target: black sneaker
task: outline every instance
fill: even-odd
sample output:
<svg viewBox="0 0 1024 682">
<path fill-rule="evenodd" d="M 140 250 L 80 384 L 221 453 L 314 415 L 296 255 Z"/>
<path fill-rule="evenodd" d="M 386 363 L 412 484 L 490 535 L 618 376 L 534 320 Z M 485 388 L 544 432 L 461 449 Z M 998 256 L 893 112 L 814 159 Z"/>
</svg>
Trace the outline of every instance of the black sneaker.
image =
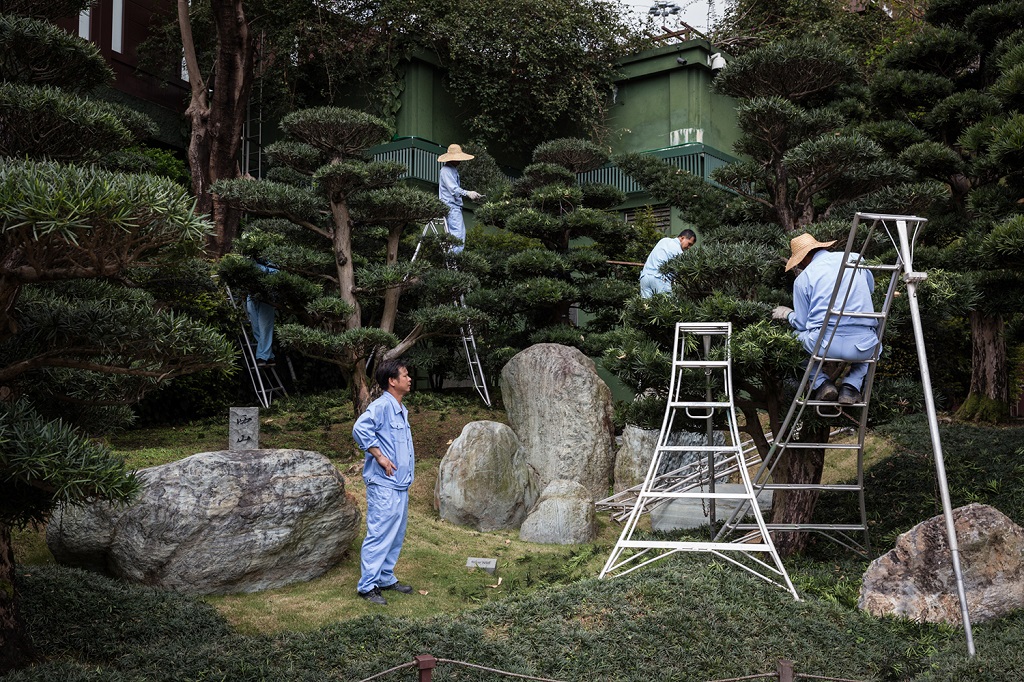
<svg viewBox="0 0 1024 682">
<path fill-rule="evenodd" d="M 816 401 L 829 402 L 835 402 L 840 394 L 832 381 L 826 379 L 826 381 L 813 391 L 811 399 Z"/>
<path fill-rule="evenodd" d="M 409 594 L 413 592 L 413 588 L 410 586 L 396 581 L 396 582 L 390 585 L 379 588 L 381 590 L 393 590 L 405 594 Z"/>
<path fill-rule="evenodd" d="M 256 366 L 260 368 L 274 367 L 276 364 L 273 358 L 267 360 L 259 359 L 256 360 Z"/>
<path fill-rule="evenodd" d="M 380 587 L 376 587 L 366 592 L 358 592 L 358 595 L 371 603 L 379 605 L 386 605 L 388 601 L 382 596 Z"/>
<path fill-rule="evenodd" d="M 838 403 L 845 405 L 852 405 L 862 402 L 862 397 L 860 391 L 848 384 L 842 384 L 838 398 Z"/>
</svg>

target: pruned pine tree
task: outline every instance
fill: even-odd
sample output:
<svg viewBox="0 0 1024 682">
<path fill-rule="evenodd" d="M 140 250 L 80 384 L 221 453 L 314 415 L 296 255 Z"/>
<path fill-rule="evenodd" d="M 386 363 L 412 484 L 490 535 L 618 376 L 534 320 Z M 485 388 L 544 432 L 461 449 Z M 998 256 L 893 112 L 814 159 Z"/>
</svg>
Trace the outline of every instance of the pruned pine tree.
<svg viewBox="0 0 1024 682">
<path fill-rule="evenodd" d="M 1020 346 L 1024 338 L 1021 316 L 1024 304 L 1019 294 L 1024 282 L 1024 103 L 1024 12 L 1017 4 L 992 2 L 969 3 L 945 1 L 931 3 L 926 16 L 928 23 L 914 41 L 897 44 L 871 82 L 871 98 L 877 118 L 889 119 L 888 124 L 876 124 L 867 128 L 922 177 L 942 184 L 944 192 L 931 211 L 923 243 L 933 248 L 921 249 L 921 269 L 940 269 L 956 274 L 961 285 L 957 304 L 948 313 L 967 316 L 971 339 L 971 375 L 968 393 L 956 415 L 961 419 L 994 422 L 1008 420 L 1010 399 L 1008 346 Z"/>
<path fill-rule="evenodd" d="M 194 214 L 195 203 L 185 190 L 167 179 L 102 170 L 121 149 L 142 137 L 153 123 L 120 108 L 84 98 L 83 94 L 112 76 L 95 47 L 45 21 L 83 9 L 89 2 L 27 3 L 3 2 L 0 18 L 0 247 L 0 674 L 28 662 L 33 655 L 19 608 L 11 534 L 13 529 L 45 520 L 54 506 L 98 500 L 127 501 L 139 485 L 123 461 L 73 427 L 112 428 L 127 418 L 125 405 L 138 400 L 147 390 L 175 376 L 230 364 L 234 354 L 228 342 L 213 330 L 160 306 L 150 293 L 131 284 L 137 268 L 153 269 L 200 252 L 211 225 Z"/>
<path fill-rule="evenodd" d="M 284 348 L 338 366 L 359 412 L 369 403 L 372 389 L 367 359 L 401 356 L 420 340 L 456 334 L 460 326 L 477 314 L 454 303 L 476 283 L 473 277 L 445 267 L 446 257 L 455 265 L 461 257 L 447 253 L 444 239 L 431 240 L 412 264 L 410 259 L 425 222 L 443 217 L 448 209 L 434 196 L 399 182 L 406 169 L 400 164 L 367 160 L 366 149 L 391 138 L 391 128 L 377 117 L 349 109 L 326 107 L 296 111 L 281 120 L 287 139 L 266 149 L 276 166 L 264 180 L 237 180 L 218 183 L 214 191 L 234 201 L 251 216 L 264 218 L 247 226 L 234 258 L 227 258 L 220 269 L 228 283 L 272 300 L 293 321 L 277 325 L 274 334 Z M 272 264 L 280 272 L 258 278 L 253 260 Z"/>
<path fill-rule="evenodd" d="M 583 140 L 566 138 L 543 143 L 534 150 L 532 162 L 505 198 L 485 204 L 476 215 L 478 221 L 501 230 L 474 232 L 468 244 L 475 259 L 466 264 L 480 280 L 482 286 L 467 299 L 502 324 L 493 326 L 487 341 L 491 354 L 490 362 L 496 369 L 514 353 L 534 343 L 551 342 L 574 346 L 593 356 L 603 351 L 601 335 L 616 326 L 622 303 L 637 291 L 636 269 L 608 263 L 627 259 L 637 240 L 637 229 L 606 210 L 624 201 L 623 193 L 611 186 L 598 184 L 577 185 L 577 174 L 602 166 L 609 157 L 599 147 Z M 574 319 L 574 307 L 581 313 Z"/>
</svg>

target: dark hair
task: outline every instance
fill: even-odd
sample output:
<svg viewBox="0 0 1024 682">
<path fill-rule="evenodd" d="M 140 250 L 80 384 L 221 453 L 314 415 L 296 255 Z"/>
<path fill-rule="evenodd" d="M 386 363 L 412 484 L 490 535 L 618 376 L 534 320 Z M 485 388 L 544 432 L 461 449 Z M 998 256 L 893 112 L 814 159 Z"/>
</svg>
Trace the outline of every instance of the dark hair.
<svg viewBox="0 0 1024 682">
<path fill-rule="evenodd" d="M 678 237 L 684 237 L 692 239 L 696 242 L 697 236 L 693 230 L 689 229 L 684 229 L 679 233 Z"/>
<path fill-rule="evenodd" d="M 397 379 L 402 368 L 408 369 L 407 363 L 401 359 L 385 359 L 380 362 L 375 371 L 375 380 L 382 390 L 387 391 L 389 387 L 389 379 Z"/>
</svg>

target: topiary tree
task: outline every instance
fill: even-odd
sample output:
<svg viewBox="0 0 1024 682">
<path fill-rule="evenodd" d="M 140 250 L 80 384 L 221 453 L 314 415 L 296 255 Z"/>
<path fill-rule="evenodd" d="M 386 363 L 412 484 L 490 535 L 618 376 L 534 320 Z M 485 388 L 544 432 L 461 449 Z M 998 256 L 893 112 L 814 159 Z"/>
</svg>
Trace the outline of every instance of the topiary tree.
<svg viewBox="0 0 1024 682">
<path fill-rule="evenodd" d="M 624 201 L 622 193 L 606 184 L 577 185 L 577 175 L 605 164 L 609 156 L 593 143 L 567 137 L 545 143 L 534 149 L 533 160 L 505 198 L 485 204 L 477 213 L 477 220 L 501 231 L 476 230 L 466 245 L 473 259 L 465 267 L 480 280 L 480 287 L 466 299 L 496 321 L 486 339 L 496 366 L 511 354 L 533 343 L 552 342 L 575 346 L 594 356 L 604 349 L 600 335 L 616 325 L 621 304 L 639 289 L 635 270 L 607 262 L 626 258 L 638 243 L 638 229 L 605 210 Z M 581 313 L 574 322 L 574 307 Z"/>
<path fill-rule="evenodd" d="M 885 136 L 892 128 L 873 127 L 903 163 L 913 168 L 919 176 L 943 184 L 943 197 L 933 208 L 923 242 L 931 249 L 921 249 L 921 267 L 940 268 L 958 275 L 962 290 L 959 305 L 951 313 L 968 317 L 971 340 L 971 374 L 969 391 L 956 416 L 963 419 L 996 422 L 1009 419 L 1009 369 L 1007 345 L 1022 343 L 1018 325 L 1024 306 L 1017 293 L 1024 284 L 1022 214 L 1019 198 L 1024 194 L 1024 115 L 1021 76 L 1024 71 L 1024 13 L 1018 4 L 993 2 L 967 3 L 946 0 L 932 3 L 926 15 L 929 22 L 912 43 L 896 45 L 871 83 L 871 98 L 877 116 L 897 120 L 901 134 Z"/>
<path fill-rule="evenodd" d="M 151 294 L 133 284 L 132 275 L 139 268 L 153 269 L 199 252 L 211 225 L 194 215 L 195 201 L 178 185 L 166 179 L 110 172 L 98 166 L 153 125 L 121 108 L 84 99 L 80 94 L 110 76 L 95 48 L 44 21 L 85 7 L 87 2 L 29 3 L 7 2 L 0 17 L 0 217 L 0 673 L 26 663 L 33 656 L 19 609 L 11 529 L 45 520 L 54 506 L 98 500 L 129 500 L 138 484 L 123 462 L 71 426 L 110 429 L 127 418 L 125 407 L 157 384 L 179 375 L 230 364 L 234 351 L 221 335 L 159 305 Z M 91 162 L 89 166 L 64 163 L 73 160 Z"/>
<path fill-rule="evenodd" d="M 454 302 L 476 282 L 471 276 L 444 268 L 445 257 L 457 264 L 461 256 L 446 253 L 444 240 L 432 240 L 415 263 L 410 263 L 413 241 L 402 252 L 404 236 L 418 236 L 425 221 L 442 218 L 447 210 L 436 197 L 398 182 L 405 169 L 400 163 L 367 161 L 365 150 L 391 137 L 391 128 L 380 119 L 351 109 L 325 107 L 296 111 L 281 121 L 288 139 L 268 147 L 267 152 L 278 165 L 266 180 L 237 180 L 218 183 L 215 190 L 261 220 L 250 225 L 240 241 L 235 258 L 226 259 L 220 270 L 229 284 L 274 301 L 283 310 L 294 316 L 294 322 L 278 325 L 274 333 L 283 347 L 337 366 L 350 387 L 357 412 L 365 408 L 372 396 L 367 359 L 400 356 L 422 339 L 455 333 L 469 318 Z M 260 278 L 252 259 L 273 264 L 280 272 Z"/>
</svg>

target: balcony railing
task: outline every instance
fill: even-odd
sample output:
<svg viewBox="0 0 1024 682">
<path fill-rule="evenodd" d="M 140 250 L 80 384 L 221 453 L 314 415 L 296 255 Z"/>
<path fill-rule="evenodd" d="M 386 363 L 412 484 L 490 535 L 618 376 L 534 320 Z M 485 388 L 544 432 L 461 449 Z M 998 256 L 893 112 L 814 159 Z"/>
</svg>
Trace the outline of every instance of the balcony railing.
<svg viewBox="0 0 1024 682">
<path fill-rule="evenodd" d="M 711 175 L 715 169 L 736 162 L 738 159 L 702 143 L 687 144 L 643 152 L 661 159 L 670 165 L 688 172 L 716 186 L 720 186 L 712 180 Z M 611 185 L 628 195 L 644 192 L 642 186 L 613 164 L 609 163 L 602 167 L 579 175 L 578 180 L 579 184 L 598 183 Z"/>
<path fill-rule="evenodd" d="M 413 179 L 437 185 L 440 166 L 436 158 L 446 149 L 430 141 L 414 137 L 405 137 L 369 150 L 375 160 L 392 161 L 404 164 L 408 170 L 401 179 Z M 737 159 L 712 147 L 698 142 L 644 152 L 716 185 L 710 175 L 715 169 L 737 161 Z M 579 175 L 577 179 L 580 184 L 596 183 L 609 184 L 628 194 L 638 194 L 644 191 L 638 183 L 613 164 L 609 163 L 602 167 Z"/>
</svg>

